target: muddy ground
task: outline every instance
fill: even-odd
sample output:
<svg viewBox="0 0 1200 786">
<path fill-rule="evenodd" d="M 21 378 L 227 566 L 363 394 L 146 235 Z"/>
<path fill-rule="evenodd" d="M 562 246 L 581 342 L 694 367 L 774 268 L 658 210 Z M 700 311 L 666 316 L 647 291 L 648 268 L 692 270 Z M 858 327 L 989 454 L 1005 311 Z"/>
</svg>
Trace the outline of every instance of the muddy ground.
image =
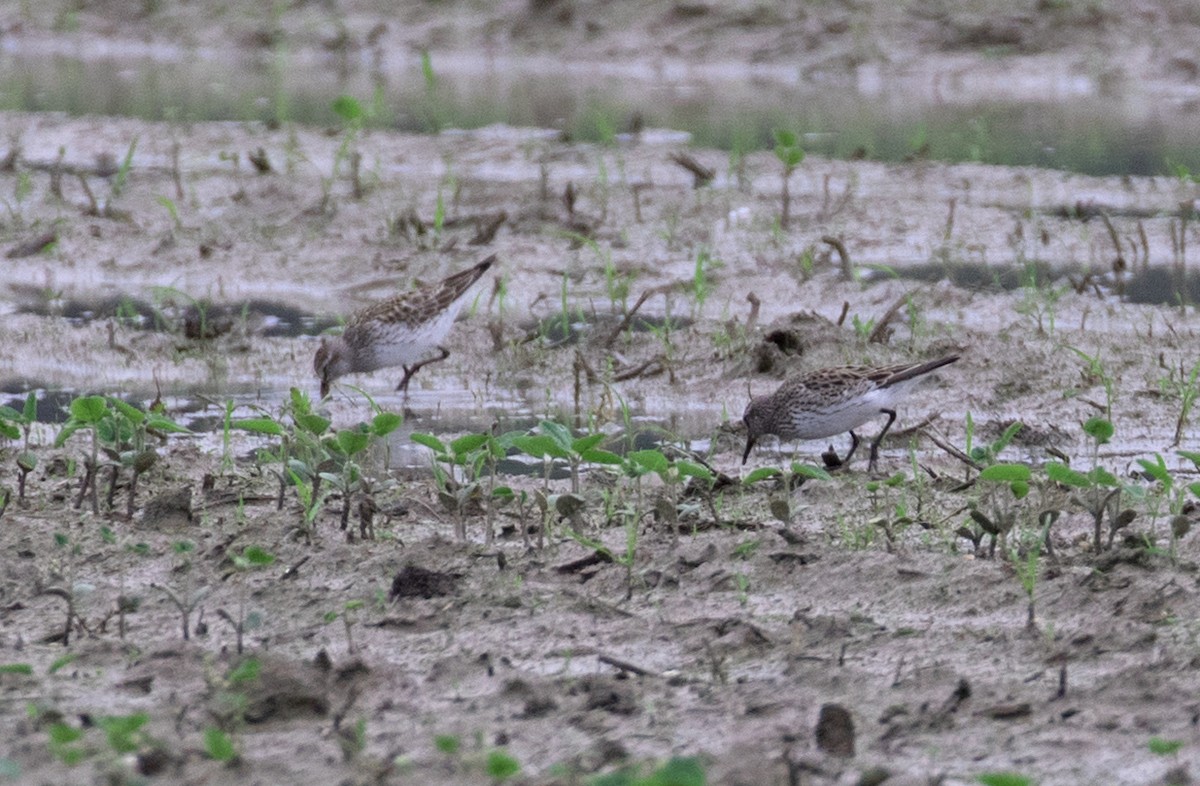
<svg viewBox="0 0 1200 786">
<path fill-rule="evenodd" d="M 982 772 L 1012 771 L 1045 783 L 1187 783 L 1198 765 L 1196 542 L 1171 530 L 1196 469 L 1175 450 L 1200 450 L 1192 417 L 1179 417 L 1195 387 L 1195 310 L 1137 301 L 1166 298 L 1196 249 L 1195 184 L 1172 178 L 1093 178 L 1033 169 L 806 159 L 790 180 L 790 225 L 780 226 L 780 165 L 769 151 L 733 161 L 722 151 L 686 150 L 715 177 L 701 188 L 671 157 L 686 146 L 652 131 L 614 148 L 564 142 L 544 132 L 498 128 L 435 137 L 241 124 L 181 124 L 0 114 L 13 157 L 0 176 L 5 205 L 0 380 L 12 406 L 39 389 L 41 421 L 56 418 L 49 391 L 116 395 L 147 408 L 160 395 L 168 416 L 197 431 L 152 443 L 160 458 L 139 478 L 131 517 L 125 470 L 109 507 L 104 470 L 97 509 L 76 496 L 90 443 L 83 432 L 54 448 L 60 425 L 44 421 L 30 433 L 37 464 L 17 502 L 19 439 L 4 446 L 0 482 L 13 495 L 0 518 L 0 663 L 31 667 L 0 675 L 1 777 L 17 782 L 488 783 L 487 756 L 501 750 L 521 765 L 511 783 L 574 784 L 630 764 L 648 771 L 673 756 L 696 756 L 713 784 L 972 782 Z M 320 507 L 310 541 L 296 533 L 305 513 L 293 488 L 276 510 L 277 482 L 254 452 L 276 441 L 219 428 L 226 400 L 237 417 L 282 413 L 293 386 L 315 397 L 314 336 L 273 332 L 282 305 L 319 327 L 385 294 L 456 271 L 493 252 L 500 262 L 450 336 L 451 359 L 422 371 L 407 402 L 394 393 L 397 372 L 348 377 L 323 408 L 337 429 L 407 407 L 406 424 L 366 462 L 376 508 L 374 539 L 339 529 L 340 495 Z M 672 537 L 667 489 L 586 471 L 577 521 L 500 508 L 489 544 L 482 510 L 467 508 L 463 543 L 412 433 L 524 429 L 543 417 L 609 434 L 605 447 L 623 451 L 634 434 L 692 447 L 731 483 L 679 499 L 680 538 Z M 769 481 L 745 484 L 737 422 L 750 393 L 770 391 L 789 370 L 926 358 L 961 353 L 903 407 L 881 461 L 883 484 L 861 463 L 790 492 Z M 1081 425 L 1110 408 L 1116 436 L 1097 453 L 1137 518 L 1097 550 L 1085 495 L 1044 479 L 1048 460 L 1090 470 L 1094 453 Z M 1018 503 L 955 453 L 996 440 L 1015 420 L 1025 425 L 998 459 L 1035 466 L 1033 491 Z M 962 537 L 972 504 L 991 517 L 1009 510 L 1015 527 L 996 555 Z M 765 445 L 748 467 L 819 462 L 825 443 Z M 149 717 L 126 750 L 110 744 L 97 722 L 143 712 Z M 620 557 L 629 543 L 619 509 L 636 506 L 636 549 L 629 568 L 597 558 L 593 540 Z M 209 757 L 204 733 L 222 728 L 238 752 L 232 765 Z M 1138 469 L 1158 452 L 1175 481 L 1169 494 Z M 273 565 L 241 570 L 233 559 L 255 545 L 275 555 Z M 846 709 L 853 727 L 815 728 L 827 704 Z M 83 733 L 64 750 L 49 743 L 57 722 Z M 647 291 L 637 312 L 655 329 L 615 330 Z M 536 473 L 503 478 L 531 495 L 543 485 Z M 186 642 L 174 598 L 195 601 Z M 1061 511 L 1037 557 L 1043 510 Z M 716 11 L 677 4 L 680 26 Z M 214 333 L 197 338 L 198 300 Z M 248 654 L 261 671 L 236 682 Z M 1184 7 L 1145 6 L 1168 21 Z M 562 35 L 588 36 L 578 15 Z M 240 657 L 234 621 L 248 619 Z M 66 596 L 77 606 L 66 642 Z M 136 139 L 127 177 L 116 171 Z"/>
</svg>

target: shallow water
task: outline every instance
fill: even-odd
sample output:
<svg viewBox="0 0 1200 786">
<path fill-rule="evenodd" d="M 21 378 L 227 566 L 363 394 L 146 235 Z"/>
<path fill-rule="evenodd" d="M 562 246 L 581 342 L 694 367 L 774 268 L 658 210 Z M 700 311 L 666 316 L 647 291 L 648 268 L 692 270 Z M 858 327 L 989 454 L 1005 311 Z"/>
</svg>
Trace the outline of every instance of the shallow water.
<svg viewBox="0 0 1200 786">
<path fill-rule="evenodd" d="M 802 83 L 783 70 L 760 79 L 752 68 L 664 73 L 618 68 L 562 68 L 543 59 L 450 58 L 432 61 L 433 81 L 407 60 L 375 63 L 363 58 L 302 58 L 284 53 L 265 53 L 257 58 L 159 47 L 136 53 L 91 52 L 86 58 L 12 45 L 0 53 L 0 109 L 111 115 L 178 121 L 229 120 L 341 125 L 332 103 L 340 94 L 359 98 L 369 126 L 421 132 L 480 127 L 495 123 L 556 129 L 572 139 L 615 142 L 640 128 L 668 128 L 686 132 L 697 145 L 744 151 L 770 148 L 774 128 L 790 128 L 802 134 L 805 150 L 834 157 L 900 161 L 916 158 L 1036 166 L 1099 174 L 1160 174 L 1200 172 L 1200 128 L 1186 106 L 1098 89 L 1096 85 L 1048 83 L 1043 91 L 974 91 L 974 98 L 945 101 L 941 86 L 877 75 L 851 88 Z"/>
</svg>

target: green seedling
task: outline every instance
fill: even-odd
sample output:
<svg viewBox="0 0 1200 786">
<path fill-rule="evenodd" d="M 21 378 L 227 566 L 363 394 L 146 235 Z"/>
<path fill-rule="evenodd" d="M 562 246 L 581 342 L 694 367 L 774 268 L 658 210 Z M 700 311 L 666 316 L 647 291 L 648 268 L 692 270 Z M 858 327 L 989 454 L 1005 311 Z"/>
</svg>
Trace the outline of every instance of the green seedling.
<svg viewBox="0 0 1200 786">
<path fill-rule="evenodd" d="M 974 445 L 975 424 L 972 415 L 969 410 L 966 414 L 965 441 L 965 451 L 968 457 L 979 465 L 987 466 L 995 462 L 1000 454 L 1010 443 L 1023 426 L 1022 422 L 1016 421 L 1008 425 L 998 439 L 987 445 Z"/>
<path fill-rule="evenodd" d="M 780 226 L 785 232 L 788 228 L 790 219 L 790 199 L 789 180 L 794 171 L 804 161 L 805 153 L 799 143 L 797 134 L 793 131 L 782 129 L 774 129 L 773 134 L 775 143 L 774 150 L 776 157 L 782 165 L 781 209 Z"/>
<path fill-rule="evenodd" d="M 232 765 L 237 759 L 237 752 L 232 739 L 226 732 L 214 726 L 206 728 L 203 734 L 203 743 L 205 754 L 211 759 Z"/>
<path fill-rule="evenodd" d="M 1040 554 L 1039 544 L 1035 544 L 1028 551 L 1024 559 L 1013 560 L 1017 577 L 1028 599 L 1026 628 L 1031 631 L 1036 631 L 1035 593 L 1038 575 L 1038 562 Z"/>
<path fill-rule="evenodd" d="M 693 757 L 677 757 L 669 760 L 647 772 L 645 766 L 626 766 L 615 772 L 597 776 L 587 781 L 588 786 L 708 786 L 704 767 L 698 759 Z"/>
<path fill-rule="evenodd" d="M 1174 740 L 1157 737 L 1152 737 L 1148 742 L 1148 748 L 1151 753 L 1160 756 L 1175 756 L 1183 747 L 1184 743 L 1180 740 Z"/>
<path fill-rule="evenodd" d="M 1104 419 L 1111 423 L 1112 417 L 1112 407 L 1115 397 L 1115 380 L 1111 373 L 1105 366 L 1099 352 L 1094 355 L 1090 355 L 1075 347 L 1065 346 L 1086 362 L 1086 368 L 1084 375 L 1085 380 L 1089 385 L 1098 382 L 1102 385 L 1105 392 Z"/>
<path fill-rule="evenodd" d="M 355 599 L 345 603 L 341 613 L 334 611 L 326 612 L 322 620 L 328 625 L 341 617 L 347 641 L 348 653 L 353 654 L 357 651 L 353 641 L 352 630 L 357 621 L 357 613 L 366 605 L 362 599 Z"/>
<path fill-rule="evenodd" d="M 185 580 L 182 587 L 173 587 L 164 585 L 152 584 L 152 587 L 162 590 L 180 614 L 181 618 L 182 639 L 190 640 L 190 615 L 210 593 L 211 587 L 192 588 L 191 557 L 195 550 L 195 543 L 185 540 L 180 540 L 172 544 L 172 551 L 177 561 L 173 573 L 182 575 Z"/>
<path fill-rule="evenodd" d="M 495 783 L 501 783 L 517 775 L 521 769 L 519 762 L 513 756 L 503 749 L 497 749 L 488 752 L 484 764 L 484 773 Z"/>
<path fill-rule="evenodd" d="M 31 431 L 37 416 L 36 392 L 31 391 L 27 394 L 21 413 L 7 406 L 0 407 L 0 437 L 12 440 L 24 437 L 23 448 L 16 457 L 18 473 L 18 504 L 24 506 L 27 482 L 27 476 L 37 467 L 38 457 L 30 448 Z M 0 513 L 4 510 L 0 505 Z"/>
<path fill-rule="evenodd" d="M 465 516 L 471 500 L 481 493 L 480 481 L 482 471 L 493 449 L 492 436 L 488 434 L 470 434 L 457 438 L 447 445 L 433 435 L 416 433 L 411 436 L 412 441 L 433 450 L 433 474 L 439 490 L 439 498 L 445 508 L 455 514 L 455 535 L 460 540 L 466 540 L 466 529 Z"/>
<path fill-rule="evenodd" d="M 275 555 L 260 547 L 251 545 L 244 548 L 241 554 L 233 554 L 231 558 L 238 577 L 238 602 L 237 617 L 235 618 L 222 608 L 217 610 L 218 616 L 229 624 L 236 632 L 237 655 L 244 654 L 244 635 L 247 630 L 259 627 L 262 623 L 261 615 L 256 612 L 246 615 L 246 573 L 270 566 L 275 562 Z"/>
<path fill-rule="evenodd" d="M 987 556 L 993 557 L 998 544 L 1004 544 L 1009 533 L 1016 523 L 1018 512 L 1017 504 L 1029 494 L 1032 473 L 1029 467 L 1023 464 L 1004 463 L 991 465 L 982 470 L 977 481 L 979 496 L 969 504 L 969 517 L 980 528 L 976 531 L 962 526 L 957 533 L 973 541 L 977 551 L 984 534 L 992 536 Z"/>
<path fill-rule="evenodd" d="M 1200 363 L 1197 364 L 1186 374 L 1181 361 L 1177 374 L 1175 369 L 1171 370 L 1167 378 L 1160 380 L 1160 389 L 1164 396 L 1171 396 L 1178 397 L 1180 401 L 1180 413 L 1178 417 L 1171 447 L 1177 447 L 1181 442 L 1184 430 L 1198 396 L 1200 396 Z"/>
<path fill-rule="evenodd" d="M 976 780 L 984 786 L 1035 786 L 1035 781 L 1030 777 L 1018 773 L 1008 772 L 995 772 L 991 773 L 986 773 L 976 776 Z"/>
<path fill-rule="evenodd" d="M 55 447 L 61 447 L 76 431 L 87 430 L 91 433 L 90 452 L 85 461 L 85 471 L 74 506 L 78 510 L 90 488 L 93 512 L 99 514 L 98 494 L 95 478 L 98 471 L 100 442 L 99 425 L 110 413 L 107 400 L 101 396 L 86 396 L 74 399 L 69 406 L 70 417 L 55 440 Z"/>
</svg>

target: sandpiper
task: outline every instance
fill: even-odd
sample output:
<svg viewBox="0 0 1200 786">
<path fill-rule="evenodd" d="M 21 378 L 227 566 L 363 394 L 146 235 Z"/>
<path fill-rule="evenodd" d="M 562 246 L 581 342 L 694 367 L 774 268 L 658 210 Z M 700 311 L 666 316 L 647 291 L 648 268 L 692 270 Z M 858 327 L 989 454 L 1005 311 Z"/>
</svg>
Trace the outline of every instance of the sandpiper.
<svg viewBox="0 0 1200 786">
<path fill-rule="evenodd" d="M 878 414 L 887 414 L 888 420 L 871 446 L 869 470 L 874 472 L 880 443 L 896 417 L 895 405 L 921 376 L 957 360 L 957 354 L 913 364 L 899 364 L 881 367 L 852 366 L 823 369 L 789 378 L 773 393 L 751 399 L 742 417 L 747 427 L 747 442 L 743 458 L 744 465 L 758 438 L 771 433 L 782 439 L 819 439 L 849 432 L 853 444 L 845 459 L 833 462 L 834 466 L 848 464 L 860 441 L 853 430 Z"/>
<path fill-rule="evenodd" d="M 397 366 L 403 367 L 404 375 L 396 389 L 406 391 L 411 377 L 423 366 L 446 359 L 451 353 L 441 345 L 466 300 L 471 288 L 497 259 L 492 255 L 471 268 L 450 276 L 436 284 L 406 292 L 363 309 L 349 319 L 342 335 L 323 338 L 314 358 L 314 369 L 320 380 L 322 399 L 328 395 L 331 383 L 343 375 Z M 439 352 L 438 356 L 426 357 L 431 350 Z"/>
</svg>

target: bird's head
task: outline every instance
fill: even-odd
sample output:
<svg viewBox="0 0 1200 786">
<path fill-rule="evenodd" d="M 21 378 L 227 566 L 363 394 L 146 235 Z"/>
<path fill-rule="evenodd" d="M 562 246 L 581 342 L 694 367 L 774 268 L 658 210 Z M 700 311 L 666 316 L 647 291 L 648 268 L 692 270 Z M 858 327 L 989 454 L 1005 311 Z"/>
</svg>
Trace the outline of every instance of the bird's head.
<svg viewBox="0 0 1200 786">
<path fill-rule="evenodd" d="M 747 461 L 751 451 L 759 438 L 765 434 L 770 433 L 770 414 L 769 399 L 765 397 L 751 399 L 746 408 L 743 417 L 747 432 L 747 442 L 743 457 L 743 465 Z"/>
<path fill-rule="evenodd" d="M 328 396 L 330 387 L 333 381 L 349 372 L 350 368 L 349 348 L 344 339 L 339 337 L 323 337 L 314 359 L 314 370 L 320 381 L 320 394 L 322 399 Z"/>
</svg>

